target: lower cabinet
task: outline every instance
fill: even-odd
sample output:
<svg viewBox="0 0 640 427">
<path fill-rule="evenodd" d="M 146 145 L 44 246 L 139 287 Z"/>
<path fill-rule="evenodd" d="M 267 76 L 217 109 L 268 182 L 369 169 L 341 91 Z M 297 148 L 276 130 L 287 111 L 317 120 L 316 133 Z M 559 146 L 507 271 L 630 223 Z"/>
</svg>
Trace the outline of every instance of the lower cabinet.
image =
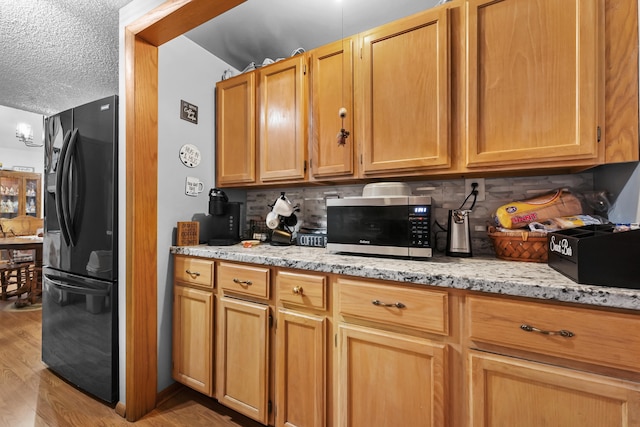
<svg viewBox="0 0 640 427">
<path fill-rule="evenodd" d="M 640 427 L 640 335 L 634 333 L 638 323 L 637 312 L 601 309 L 575 304 L 565 304 L 377 280 L 176 255 L 175 259 L 173 323 L 173 379 L 261 423 L 278 427 L 504 427 Z"/>
<path fill-rule="evenodd" d="M 213 277 L 214 273 L 214 261 L 206 259 L 176 255 L 174 259 L 173 337 L 172 350 L 172 376 L 175 380 L 208 396 L 214 396 L 214 327 L 215 289 Z"/>
<path fill-rule="evenodd" d="M 422 339 L 389 332 L 343 324 L 339 326 L 339 363 L 340 367 L 339 384 L 339 426 L 360 427 L 430 426 L 437 427 L 446 426 L 445 407 L 445 346 Z"/>
<path fill-rule="evenodd" d="M 276 389 L 276 427 L 326 427 L 326 399 L 325 380 L 326 350 L 326 317 L 297 312 L 282 308 L 278 310 L 276 337 L 277 344 L 276 353 L 276 370 L 277 374 Z"/>
<path fill-rule="evenodd" d="M 329 357 L 328 332 L 330 323 L 327 312 L 328 307 L 327 276 L 320 274 L 309 274 L 305 272 L 278 270 L 276 274 L 276 281 L 278 312 L 276 326 L 276 382 L 275 386 L 276 404 L 276 427 L 325 427 L 329 425 L 328 404 L 328 377 Z"/>
<path fill-rule="evenodd" d="M 394 426 L 429 426 L 438 427 L 447 425 L 446 409 L 449 405 L 448 390 L 451 380 L 447 366 L 447 353 L 450 337 L 449 325 L 450 321 L 448 292 L 373 280 L 338 277 L 334 283 L 339 320 L 337 345 L 338 359 L 338 405 L 337 423 L 338 427 Z"/>
<path fill-rule="evenodd" d="M 632 333 L 639 321 L 636 314 L 540 302 L 515 298 L 478 295 L 471 295 L 466 300 L 469 346 L 467 353 L 467 368 L 469 372 L 469 425 L 475 427 L 513 426 L 524 427 L 550 426 L 565 427 L 623 427 L 640 425 L 640 385 L 637 381 L 640 365 L 640 336 Z"/>
<path fill-rule="evenodd" d="M 269 384 L 268 380 L 269 354 L 269 337 L 270 309 L 267 305 L 224 296 L 220 298 L 217 331 L 218 340 L 217 363 L 217 398 L 220 403 L 266 425 L 269 417 Z"/>
<path fill-rule="evenodd" d="M 214 389 L 213 384 L 213 335 L 214 297 L 212 292 L 176 285 L 174 289 L 173 322 L 173 350 L 172 377 L 177 381 L 208 396 L 213 396 Z"/>
<path fill-rule="evenodd" d="M 628 382 L 585 372 L 543 364 L 495 354 L 472 351 L 469 356 L 471 369 L 470 382 L 471 413 L 469 425 L 475 427 L 509 426 L 528 427 L 552 426 L 561 427 L 594 427 L 635 426 L 640 425 L 640 384 Z"/>
</svg>

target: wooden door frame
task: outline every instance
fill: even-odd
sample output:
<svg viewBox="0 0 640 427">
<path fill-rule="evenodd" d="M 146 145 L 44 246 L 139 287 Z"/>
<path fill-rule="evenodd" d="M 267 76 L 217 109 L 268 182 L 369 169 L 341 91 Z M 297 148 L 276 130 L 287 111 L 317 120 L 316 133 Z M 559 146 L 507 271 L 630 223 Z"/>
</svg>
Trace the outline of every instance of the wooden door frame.
<svg viewBox="0 0 640 427">
<path fill-rule="evenodd" d="M 157 244 L 158 108 L 158 47 L 163 44 L 245 1 L 241 0 L 169 0 L 125 27 L 125 106 L 126 128 L 126 255 L 125 291 L 126 295 L 126 400 L 124 408 L 121 403 L 115 409 L 129 421 L 135 421 L 155 408 L 157 395 Z"/>
</svg>

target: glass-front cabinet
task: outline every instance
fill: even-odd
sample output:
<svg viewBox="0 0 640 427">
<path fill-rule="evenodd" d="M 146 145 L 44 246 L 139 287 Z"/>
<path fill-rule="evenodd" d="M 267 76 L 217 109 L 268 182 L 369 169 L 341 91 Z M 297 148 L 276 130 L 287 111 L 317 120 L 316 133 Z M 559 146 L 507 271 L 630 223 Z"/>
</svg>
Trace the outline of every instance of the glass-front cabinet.
<svg viewBox="0 0 640 427">
<path fill-rule="evenodd" d="M 8 171 L 0 171 L 0 218 L 13 218 L 26 215 L 38 218 L 42 217 L 41 210 L 41 174 L 28 172 Z"/>
</svg>

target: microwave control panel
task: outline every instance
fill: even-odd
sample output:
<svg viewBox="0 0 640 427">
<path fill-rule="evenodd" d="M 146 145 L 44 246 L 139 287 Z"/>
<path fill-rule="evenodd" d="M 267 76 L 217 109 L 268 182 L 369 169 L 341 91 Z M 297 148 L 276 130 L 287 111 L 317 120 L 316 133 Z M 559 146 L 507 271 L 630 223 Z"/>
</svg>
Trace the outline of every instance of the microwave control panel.
<svg viewBox="0 0 640 427">
<path fill-rule="evenodd" d="M 431 205 L 410 205 L 409 208 L 410 243 L 410 247 L 426 248 L 430 248 L 430 223 Z"/>
</svg>

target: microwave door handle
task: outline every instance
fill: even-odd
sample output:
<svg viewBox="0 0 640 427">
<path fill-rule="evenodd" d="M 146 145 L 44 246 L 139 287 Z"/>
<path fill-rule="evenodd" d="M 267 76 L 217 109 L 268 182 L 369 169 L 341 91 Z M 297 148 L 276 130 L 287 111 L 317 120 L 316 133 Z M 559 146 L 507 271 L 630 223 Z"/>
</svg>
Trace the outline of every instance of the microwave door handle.
<svg viewBox="0 0 640 427">
<path fill-rule="evenodd" d="M 63 172 L 63 177 L 62 196 L 63 200 L 62 205 L 63 217 L 66 224 L 69 241 L 70 246 L 75 246 L 77 243 L 77 238 L 75 234 L 70 209 L 70 191 L 72 184 L 69 180 L 69 176 L 73 181 L 74 177 L 71 175 L 75 148 L 78 138 L 78 129 L 75 128 L 70 139 L 66 155 L 64 159 Z"/>
<path fill-rule="evenodd" d="M 70 242 L 67 225 L 64 216 L 64 203 L 65 203 L 63 195 L 64 177 L 64 160 L 67 155 L 69 142 L 71 135 L 71 131 L 67 131 L 64 138 L 59 160 L 56 169 L 55 200 L 56 212 L 62 236 L 67 246 L 69 246 Z"/>
</svg>

